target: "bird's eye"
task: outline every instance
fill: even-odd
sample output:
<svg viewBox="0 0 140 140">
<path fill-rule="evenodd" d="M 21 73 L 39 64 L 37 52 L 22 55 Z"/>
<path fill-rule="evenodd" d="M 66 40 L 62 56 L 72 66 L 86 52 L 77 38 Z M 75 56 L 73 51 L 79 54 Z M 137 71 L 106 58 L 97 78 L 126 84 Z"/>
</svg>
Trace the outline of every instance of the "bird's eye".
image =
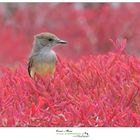
<svg viewBox="0 0 140 140">
<path fill-rule="evenodd" d="M 50 42 L 54 40 L 51 38 L 49 38 L 48 41 L 50 41 Z"/>
</svg>

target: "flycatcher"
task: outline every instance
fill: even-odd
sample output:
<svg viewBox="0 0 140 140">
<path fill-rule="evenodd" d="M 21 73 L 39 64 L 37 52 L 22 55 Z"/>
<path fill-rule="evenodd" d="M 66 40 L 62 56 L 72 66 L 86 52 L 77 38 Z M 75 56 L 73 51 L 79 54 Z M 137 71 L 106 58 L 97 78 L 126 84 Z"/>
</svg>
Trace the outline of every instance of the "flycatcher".
<svg viewBox="0 0 140 140">
<path fill-rule="evenodd" d="M 28 72 L 30 76 L 30 77 L 34 78 L 35 74 L 40 74 L 38 75 L 44 76 L 51 75 L 52 77 L 55 71 L 56 62 L 56 58 L 57 60 L 56 53 L 51 49 L 55 46 L 61 44 L 66 44 L 67 42 L 58 38 L 57 36 L 51 33 L 45 32 L 43 33 L 41 33 L 34 36 L 34 39 L 33 46 L 31 54 L 29 58 L 28 68 Z"/>
</svg>

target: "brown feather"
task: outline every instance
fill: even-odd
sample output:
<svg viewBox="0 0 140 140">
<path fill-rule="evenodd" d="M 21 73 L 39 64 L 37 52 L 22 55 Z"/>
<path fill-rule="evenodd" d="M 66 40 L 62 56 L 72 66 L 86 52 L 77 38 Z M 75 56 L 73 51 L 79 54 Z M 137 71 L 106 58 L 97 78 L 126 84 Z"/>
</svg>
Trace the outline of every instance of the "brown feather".
<svg viewBox="0 0 140 140">
<path fill-rule="evenodd" d="M 31 74 L 31 69 L 33 64 L 33 60 L 31 56 L 29 59 L 28 66 L 28 73 L 30 77 L 32 77 Z"/>
</svg>

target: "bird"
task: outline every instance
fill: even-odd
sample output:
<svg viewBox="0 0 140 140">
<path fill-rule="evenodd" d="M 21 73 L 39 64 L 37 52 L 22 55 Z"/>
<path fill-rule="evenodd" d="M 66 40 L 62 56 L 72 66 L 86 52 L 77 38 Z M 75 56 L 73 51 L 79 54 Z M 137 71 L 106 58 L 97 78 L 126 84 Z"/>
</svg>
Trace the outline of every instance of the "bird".
<svg viewBox="0 0 140 140">
<path fill-rule="evenodd" d="M 36 34 L 34 37 L 33 45 L 32 50 L 29 56 L 28 63 L 28 73 L 31 78 L 34 78 L 36 74 L 42 76 L 46 76 L 48 75 L 53 76 L 56 68 L 57 57 L 55 51 L 52 50 L 53 47 L 62 44 L 67 44 L 67 41 L 62 40 L 55 35 L 55 34 L 47 32 L 43 32 L 43 33 Z"/>
</svg>

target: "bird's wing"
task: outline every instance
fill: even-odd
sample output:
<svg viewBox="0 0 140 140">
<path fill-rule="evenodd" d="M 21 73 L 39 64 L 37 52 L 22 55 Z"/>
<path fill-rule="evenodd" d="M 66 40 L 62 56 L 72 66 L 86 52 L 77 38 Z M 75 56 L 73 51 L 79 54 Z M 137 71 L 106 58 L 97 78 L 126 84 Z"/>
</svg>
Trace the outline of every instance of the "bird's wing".
<svg viewBox="0 0 140 140">
<path fill-rule="evenodd" d="M 33 58 L 31 57 L 29 58 L 28 67 L 28 73 L 30 77 L 32 77 L 31 73 L 31 69 L 33 65 Z"/>
</svg>

